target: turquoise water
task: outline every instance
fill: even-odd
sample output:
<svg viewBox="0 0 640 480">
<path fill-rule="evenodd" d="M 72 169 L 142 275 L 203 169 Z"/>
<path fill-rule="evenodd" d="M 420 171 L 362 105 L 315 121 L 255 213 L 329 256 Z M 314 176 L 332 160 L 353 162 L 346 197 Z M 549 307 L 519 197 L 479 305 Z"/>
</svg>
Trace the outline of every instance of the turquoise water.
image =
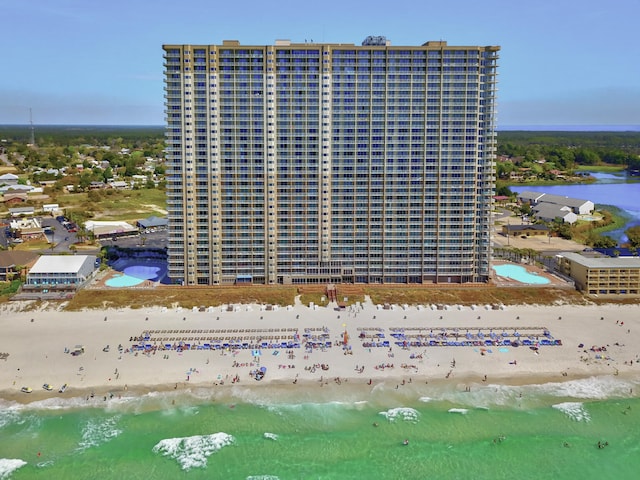
<svg viewBox="0 0 640 480">
<path fill-rule="evenodd" d="M 519 282 L 527 284 L 547 284 L 551 282 L 546 278 L 527 271 L 524 267 L 518 265 L 504 264 L 491 267 L 496 271 L 497 275 L 513 279 Z"/>
<path fill-rule="evenodd" d="M 8 403 L 0 404 L 0 479 L 98 478 L 103 479 L 424 479 L 491 479 L 512 477 L 520 479 L 597 478 L 632 479 L 640 468 L 640 401 L 631 395 L 639 383 L 610 376 L 558 383 L 513 387 L 474 383 L 469 393 L 456 386 L 433 386 L 414 383 L 397 390 L 379 385 L 369 391 L 313 384 L 305 390 L 231 389 L 220 391 L 171 392 L 135 398 L 107 400 L 82 408 L 78 404 L 85 400 L 68 400 L 69 404 L 42 404 L 25 407 Z M 597 448 L 598 442 L 609 442 L 605 448 Z"/>
<path fill-rule="evenodd" d="M 116 288 L 127 287 L 138 285 L 144 281 L 144 279 L 141 279 L 124 274 L 115 276 L 105 281 L 105 283 L 107 286 Z"/>
<path fill-rule="evenodd" d="M 122 275 L 115 276 L 107 280 L 105 284 L 110 287 L 128 287 L 137 285 L 147 280 L 157 280 L 162 270 L 161 267 L 149 265 L 132 265 L 125 268 Z"/>
</svg>

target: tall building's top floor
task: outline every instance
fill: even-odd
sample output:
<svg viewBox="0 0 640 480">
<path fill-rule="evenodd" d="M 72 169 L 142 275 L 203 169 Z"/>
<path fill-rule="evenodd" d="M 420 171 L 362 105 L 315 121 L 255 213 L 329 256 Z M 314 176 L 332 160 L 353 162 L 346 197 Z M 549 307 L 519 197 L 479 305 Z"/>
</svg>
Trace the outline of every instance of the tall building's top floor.
<svg viewBox="0 0 640 480">
<path fill-rule="evenodd" d="M 189 45 L 169 44 L 163 45 L 167 58 L 184 56 L 205 57 L 214 57 L 220 53 L 246 54 L 249 58 L 255 55 L 261 55 L 266 51 L 268 55 L 280 50 L 292 50 L 314 52 L 330 55 L 335 51 L 364 55 L 368 52 L 377 52 L 378 56 L 387 53 L 388 57 L 420 56 L 420 52 L 431 52 L 425 55 L 433 59 L 440 57 L 478 57 L 480 62 L 482 59 L 492 61 L 496 60 L 500 46 L 458 46 L 448 45 L 446 41 L 429 41 L 417 46 L 394 46 L 383 37 L 369 37 L 359 46 L 349 43 L 331 43 L 307 41 L 303 43 L 298 43 L 287 40 L 276 40 L 273 45 L 243 45 L 237 40 L 223 40 L 222 44 L 216 45 Z"/>
</svg>

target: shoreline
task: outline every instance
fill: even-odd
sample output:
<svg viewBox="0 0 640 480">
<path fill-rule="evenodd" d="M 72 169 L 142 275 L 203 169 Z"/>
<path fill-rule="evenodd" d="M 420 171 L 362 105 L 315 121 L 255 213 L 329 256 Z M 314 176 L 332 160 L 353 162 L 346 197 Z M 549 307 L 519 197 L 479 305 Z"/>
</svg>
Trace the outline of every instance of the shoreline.
<svg viewBox="0 0 640 480">
<path fill-rule="evenodd" d="M 640 333 L 635 305 L 553 306 L 518 305 L 499 310 L 453 306 L 444 310 L 410 307 L 385 310 L 367 302 L 359 306 L 340 311 L 322 307 L 290 306 L 268 311 L 259 305 L 240 305 L 230 312 L 223 306 L 200 311 L 156 308 L 74 312 L 55 310 L 3 311 L 0 320 L 0 353 L 8 353 L 6 360 L 0 360 L 0 400 L 22 404 L 56 402 L 62 399 L 81 399 L 73 405 L 103 405 L 105 400 L 161 394 L 195 392 L 204 398 L 234 399 L 235 393 L 248 390 L 283 400 L 313 399 L 322 390 L 322 397 L 337 399 L 356 394 L 365 400 L 375 389 L 408 391 L 411 383 L 413 390 L 482 388 L 488 385 L 525 386 L 611 376 L 635 385 L 640 377 Z M 562 341 L 557 345 L 521 346 L 480 344 L 477 335 L 482 332 L 512 335 L 521 332 L 535 342 L 546 337 L 533 336 L 534 327 L 548 330 L 550 338 Z M 235 337 L 247 339 L 247 347 L 202 350 L 202 338 L 223 337 L 232 344 Z M 268 336 L 300 340 L 298 347 L 251 348 L 250 341 L 259 344 Z M 134 351 L 131 339 L 148 331 L 159 332 L 148 336 L 153 349 Z M 176 341 L 162 342 L 161 338 L 188 338 L 195 348 L 181 351 L 172 348 Z M 381 334 L 389 346 L 370 347 L 371 337 Z M 452 346 L 441 340 L 443 334 L 453 345 L 454 331 L 457 340 L 469 339 L 468 346 Z M 263 380 L 257 381 L 251 373 L 262 367 L 267 369 Z M 74 356 L 67 352 L 82 344 L 85 352 Z M 331 343 L 331 347 L 308 347 L 320 340 Z M 56 391 L 64 382 L 70 385 L 64 395 Z M 20 393 L 21 386 L 30 386 L 34 393 Z M 43 382 L 54 387 L 50 393 L 42 389 Z M 431 346 L 419 341 L 441 342 Z M 172 345 L 164 351 L 163 343 Z"/>
<path fill-rule="evenodd" d="M 294 400 L 298 403 L 316 403 L 341 401 L 348 399 L 358 402 L 365 401 L 376 389 L 395 390 L 394 385 L 411 388 L 410 393 L 440 393 L 444 391 L 452 393 L 468 393 L 483 389 L 505 388 L 514 390 L 584 381 L 596 381 L 600 379 L 610 379 L 612 375 L 575 375 L 559 376 L 555 373 L 541 374 L 493 377 L 484 382 L 476 375 L 465 377 L 446 378 L 392 377 L 369 385 L 360 378 L 341 379 L 342 385 L 335 384 L 334 378 L 322 383 L 312 380 L 306 380 L 293 384 L 289 382 L 273 382 L 266 384 L 213 385 L 208 382 L 179 385 L 177 390 L 171 384 L 149 385 L 137 385 L 124 390 L 115 390 L 107 385 L 95 388 L 75 389 L 70 396 L 50 395 L 45 391 L 35 392 L 29 396 L 6 390 L 0 392 L 0 402 L 25 407 L 34 406 L 38 409 L 74 409 L 112 407 L 119 404 L 155 398 L 162 407 L 169 406 L 168 401 L 172 400 L 171 406 L 180 406 L 184 402 L 175 403 L 176 398 L 190 398 L 188 403 L 198 404 L 208 402 L 227 403 L 234 405 L 243 401 L 239 393 L 253 391 L 253 399 L 262 398 L 258 403 L 271 404 L 289 403 Z M 618 382 L 640 387 L 640 374 L 615 375 Z M 620 392 L 610 398 L 636 398 L 636 388 L 630 387 L 631 391 Z M 323 395 L 316 395 L 321 387 Z M 406 394 L 408 389 L 398 393 Z M 604 398 L 589 398 L 600 400 Z"/>
</svg>

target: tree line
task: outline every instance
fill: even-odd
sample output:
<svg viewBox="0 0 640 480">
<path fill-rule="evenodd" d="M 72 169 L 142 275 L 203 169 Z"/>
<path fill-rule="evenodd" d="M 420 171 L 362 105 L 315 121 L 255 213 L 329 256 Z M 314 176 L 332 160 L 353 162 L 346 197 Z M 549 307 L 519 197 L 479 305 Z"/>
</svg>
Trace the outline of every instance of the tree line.
<svg viewBox="0 0 640 480">
<path fill-rule="evenodd" d="M 518 157 L 531 162 L 544 158 L 548 162 L 554 163 L 558 169 L 571 170 L 580 165 L 592 166 L 605 164 L 625 166 L 631 169 L 640 169 L 640 132 L 544 132 L 522 131 L 499 131 L 497 137 L 498 143 L 497 154 L 512 157 Z"/>
</svg>

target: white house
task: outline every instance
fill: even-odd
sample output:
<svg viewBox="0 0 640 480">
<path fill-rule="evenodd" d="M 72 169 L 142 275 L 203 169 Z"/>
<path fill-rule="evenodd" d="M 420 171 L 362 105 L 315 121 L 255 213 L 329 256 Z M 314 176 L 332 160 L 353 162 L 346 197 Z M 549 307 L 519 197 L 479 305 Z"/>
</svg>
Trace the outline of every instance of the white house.
<svg viewBox="0 0 640 480">
<path fill-rule="evenodd" d="M 562 206 L 550 203 L 539 203 L 538 205 L 532 208 L 533 214 L 535 218 L 548 222 L 560 219 L 565 223 L 573 224 L 577 221 L 578 217 L 568 206 Z"/>
<path fill-rule="evenodd" d="M 32 286 L 57 286 L 59 285 L 78 288 L 89 279 L 95 268 L 96 257 L 92 255 L 42 255 L 36 262 L 27 275 L 27 279 L 26 284 Z"/>
<path fill-rule="evenodd" d="M 118 237 L 123 236 L 134 235 L 138 233 L 138 229 L 127 222 L 121 221 L 95 221 L 92 220 L 85 222 L 85 228 L 93 233 L 96 238 Z"/>
<path fill-rule="evenodd" d="M 0 175 L 0 186 L 3 185 L 17 185 L 18 183 L 19 178 L 17 175 L 9 173 L 5 173 L 7 174 Z"/>
<path fill-rule="evenodd" d="M 523 191 L 517 195 L 518 201 L 522 203 L 529 203 L 533 207 L 542 204 L 550 204 L 560 206 L 568 207 L 577 215 L 584 215 L 592 213 L 595 208 L 595 204 L 591 201 L 573 198 L 565 196 L 549 194 L 545 193 L 528 191 Z"/>
</svg>

